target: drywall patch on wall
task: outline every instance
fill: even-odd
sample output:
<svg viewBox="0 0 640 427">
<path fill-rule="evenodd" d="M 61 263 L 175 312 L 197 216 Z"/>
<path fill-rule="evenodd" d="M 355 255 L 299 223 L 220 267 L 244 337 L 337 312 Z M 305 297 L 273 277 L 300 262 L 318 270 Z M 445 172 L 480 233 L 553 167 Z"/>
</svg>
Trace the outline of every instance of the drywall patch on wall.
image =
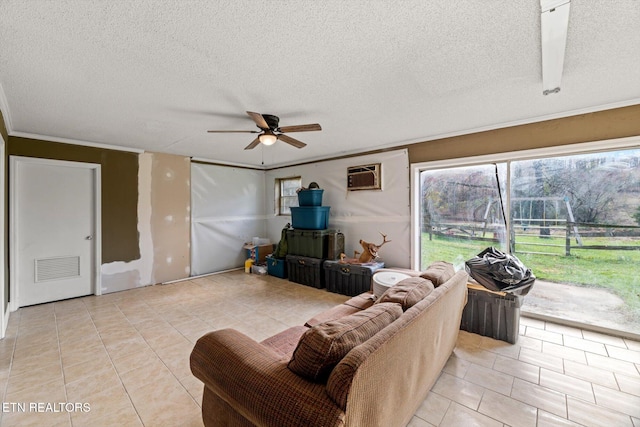
<svg viewBox="0 0 640 427">
<path fill-rule="evenodd" d="M 136 286 L 154 284 L 153 275 L 154 251 L 154 245 L 153 236 L 151 228 L 152 206 L 151 196 L 152 184 L 153 157 L 150 153 L 143 153 L 139 155 L 138 199 L 138 228 L 140 252 L 141 256 L 139 261 L 140 277 L 143 282 Z"/>
<path fill-rule="evenodd" d="M 159 153 L 150 154 L 152 160 L 150 198 L 151 208 L 150 228 L 153 247 L 153 264 L 152 279 L 155 284 L 189 277 L 190 269 L 190 179 L 191 171 L 190 158 L 181 156 Z"/>
<path fill-rule="evenodd" d="M 144 285 L 140 285 L 141 281 L 139 269 L 133 269 L 110 274 L 104 272 L 108 271 L 112 268 L 118 269 L 118 264 L 125 264 L 123 263 L 111 263 L 108 267 L 102 269 L 102 292 L 103 294 L 131 289 L 133 287 L 142 286 Z M 133 284 L 138 284 L 135 286 L 130 286 Z"/>
<path fill-rule="evenodd" d="M 145 152 L 139 155 L 138 198 L 138 207 L 137 211 L 140 259 L 129 262 L 113 262 L 102 265 L 102 292 L 107 293 L 189 277 L 190 267 L 190 158 L 167 154 Z"/>
<path fill-rule="evenodd" d="M 267 212 L 275 213 L 275 197 L 269 197 L 275 194 L 275 179 L 291 176 L 301 176 L 303 185 L 306 186 L 313 181 L 317 182 L 323 190 L 323 206 L 330 206 L 329 228 L 338 229 L 345 234 L 345 254 L 351 258 L 356 250 L 362 252 L 359 239 L 378 244 L 384 240 L 380 233 L 385 233 L 392 242 L 385 245 L 380 252 L 381 258 L 387 266 L 409 268 L 411 264 L 410 260 L 411 224 L 409 195 L 410 193 L 408 151 L 404 149 L 328 161 L 318 162 L 313 164 L 272 170 L 266 173 Z M 347 167 L 372 163 L 382 163 L 382 190 L 347 191 Z M 268 237 L 275 242 L 279 240 L 282 228 L 291 220 L 291 216 L 280 216 L 270 214 L 267 221 Z"/>
<path fill-rule="evenodd" d="M 143 153 L 138 156 L 138 171 L 137 188 L 138 196 L 137 200 L 138 236 L 140 258 L 129 262 L 117 261 L 101 264 L 102 293 L 110 293 L 154 284 L 152 279 L 154 250 L 151 229 L 151 202 L 152 154 Z"/>
</svg>

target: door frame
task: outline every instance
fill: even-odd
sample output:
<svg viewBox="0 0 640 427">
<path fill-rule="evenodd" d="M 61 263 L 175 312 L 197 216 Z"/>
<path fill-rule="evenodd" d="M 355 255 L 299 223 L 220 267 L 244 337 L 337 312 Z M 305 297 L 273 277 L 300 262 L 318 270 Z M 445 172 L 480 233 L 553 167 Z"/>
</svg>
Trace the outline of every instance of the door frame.
<svg viewBox="0 0 640 427">
<path fill-rule="evenodd" d="M 5 270 L 5 263 L 6 259 L 5 246 L 6 239 L 5 232 L 6 221 L 5 196 L 5 169 L 6 165 L 5 148 L 5 142 L 4 137 L 0 134 L 0 188 L 2 188 L 2 197 L 0 197 L 0 271 L 0 306 L 2 309 L 0 315 L 0 339 L 4 339 L 10 315 L 9 304 L 5 305 L 5 287 L 6 283 Z"/>
<path fill-rule="evenodd" d="M 71 167 L 93 170 L 93 195 L 94 237 L 92 241 L 94 255 L 92 260 L 93 268 L 92 286 L 94 295 L 101 295 L 101 171 L 100 164 L 38 158 L 11 155 L 9 166 L 10 171 L 9 196 L 9 236 L 10 240 L 9 251 L 10 275 L 10 297 L 9 306 L 11 311 L 16 311 L 19 307 L 19 287 L 16 280 L 17 264 L 17 214 L 18 210 L 17 201 L 17 168 L 20 163 L 34 163 L 43 165 Z"/>
</svg>

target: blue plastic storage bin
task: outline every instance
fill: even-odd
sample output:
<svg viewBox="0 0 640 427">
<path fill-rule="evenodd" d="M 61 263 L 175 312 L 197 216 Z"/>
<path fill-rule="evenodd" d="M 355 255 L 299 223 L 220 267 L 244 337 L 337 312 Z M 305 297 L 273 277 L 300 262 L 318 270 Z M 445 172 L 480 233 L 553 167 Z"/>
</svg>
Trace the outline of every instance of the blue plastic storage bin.
<svg viewBox="0 0 640 427">
<path fill-rule="evenodd" d="M 323 230 L 328 228 L 330 207 L 326 206 L 320 206 L 316 207 L 291 207 L 292 225 L 294 229 Z"/>
<path fill-rule="evenodd" d="M 268 274 L 276 277 L 283 278 L 287 278 L 287 265 L 285 259 L 276 259 L 271 255 L 267 255 L 266 258 L 267 268 Z"/>
<path fill-rule="evenodd" d="M 323 189 L 306 189 L 298 191 L 298 202 L 299 206 L 303 207 L 307 207 L 312 206 L 317 207 L 322 205 Z"/>
</svg>

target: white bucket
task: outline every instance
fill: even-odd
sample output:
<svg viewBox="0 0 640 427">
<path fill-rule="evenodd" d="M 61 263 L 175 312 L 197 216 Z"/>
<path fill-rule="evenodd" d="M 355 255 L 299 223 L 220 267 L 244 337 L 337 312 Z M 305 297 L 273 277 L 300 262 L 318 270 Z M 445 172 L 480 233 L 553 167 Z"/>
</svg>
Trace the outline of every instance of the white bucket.
<svg viewBox="0 0 640 427">
<path fill-rule="evenodd" d="M 383 271 L 381 272 L 376 272 L 373 276 L 372 281 L 373 279 L 373 292 L 376 297 L 380 297 L 387 289 L 395 285 L 399 282 L 403 280 L 412 277 L 406 274 L 392 271 Z"/>
</svg>

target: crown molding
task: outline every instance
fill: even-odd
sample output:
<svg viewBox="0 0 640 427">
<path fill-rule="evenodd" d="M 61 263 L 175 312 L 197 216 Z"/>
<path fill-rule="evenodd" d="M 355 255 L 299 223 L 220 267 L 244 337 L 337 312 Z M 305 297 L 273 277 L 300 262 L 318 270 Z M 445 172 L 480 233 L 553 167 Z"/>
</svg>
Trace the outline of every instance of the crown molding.
<svg viewBox="0 0 640 427">
<path fill-rule="evenodd" d="M 51 142 L 63 143 L 68 144 L 84 146 L 111 150 L 131 152 L 140 154 L 144 152 L 144 150 L 108 144 L 90 142 L 65 138 L 55 137 L 44 135 L 22 132 L 9 132 L 10 136 L 23 138 L 34 139 Z"/>
<path fill-rule="evenodd" d="M 8 103 L 6 97 L 2 84 L 0 84 L 0 110 L 2 113 L 6 129 L 9 136 L 12 132 L 12 128 L 11 115 L 9 109 Z"/>
<path fill-rule="evenodd" d="M 200 157 L 190 157 L 192 163 L 196 163 L 212 165 L 219 166 L 231 167 L 235 167 L 245 169 L 249 169 L 261 171 L 264 171 L 268 169 L 266 166 L 262 166 L 247 164 L 217 160 Z"/>
</svg>

